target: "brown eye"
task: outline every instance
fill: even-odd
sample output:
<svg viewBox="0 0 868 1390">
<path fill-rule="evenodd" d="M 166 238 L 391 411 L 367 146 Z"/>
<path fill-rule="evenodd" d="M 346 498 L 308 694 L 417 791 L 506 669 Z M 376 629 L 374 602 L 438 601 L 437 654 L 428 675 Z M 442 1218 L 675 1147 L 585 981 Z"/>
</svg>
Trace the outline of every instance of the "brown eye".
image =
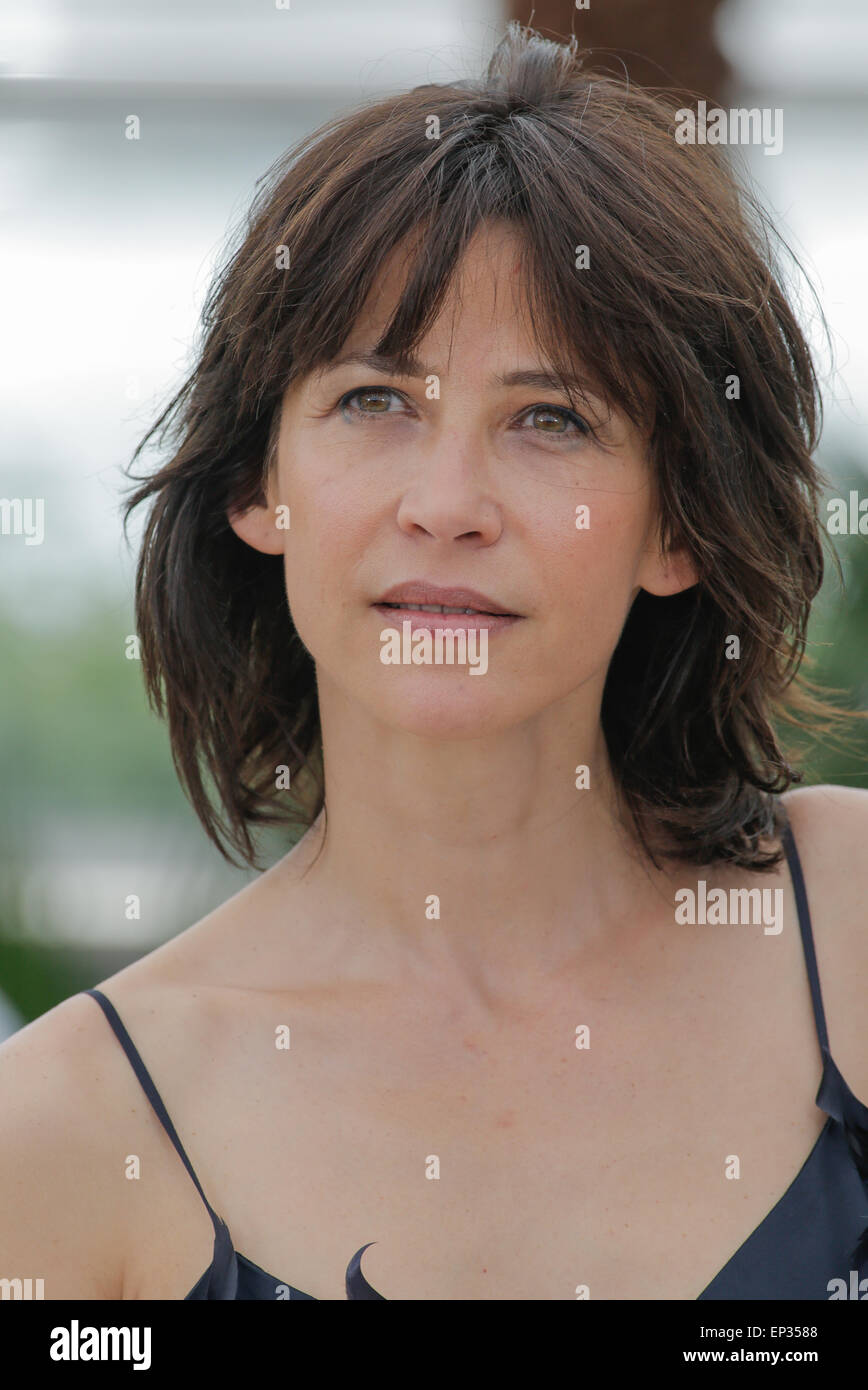
<svg viewBox="0 0 868 1390">
<path fill-rule="evenodd" d="M 538 433 L 547 433 L 555 437 L 566 438 L 585 437 L 591 434 L 590 426 L 576 413 L 565 408 L 546 405 L 537 405 L 529 408 L 524 414 L 540 418 L 543 422 L 543 428 L 533 430 Z M 575 426 L 575 433 L 571 433 L 565 426 L 571 423 Z"/>
<path fill-rule="evenodd" d="M 397 392 L 390 388 L 376 387 L 358 388 L 344 395 L 339 402 L 339 406 L 342 412 L 346 416 L 372 415 L 390 413 L 388 398 L 393 397 L 400 399 Z M 353 400 L 372 403 L 373 408 L 369 409 L 365 406 L 359 409 L 347 410 L 348 403 Z"/>
</svg>

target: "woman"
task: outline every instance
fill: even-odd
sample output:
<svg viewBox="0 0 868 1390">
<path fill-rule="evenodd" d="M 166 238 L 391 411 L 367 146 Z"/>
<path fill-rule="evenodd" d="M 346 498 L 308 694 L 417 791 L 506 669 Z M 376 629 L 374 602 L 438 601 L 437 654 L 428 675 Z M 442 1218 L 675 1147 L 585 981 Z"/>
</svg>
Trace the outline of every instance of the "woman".
<svg viewBox="0 0 868 1390">
<path fill-rule="evenodd" d="M 863 1006 L 868 950 L 863 924 L 868 793 L 829 786 L 798 789 L 771 719 L 824 710 L 797 677 L 808 611 L 822 579 L 814 367 L 756 221 L 715 147 L 678 144 L 672 104 L 585 69 L 575 51 L 512 26 L 481 82 L 422 87 L 336 120 L 276 167 L 208 304 L 197 368 L 148 436 L 173 422 L 174 456 L 127 503 L 153 499 L 137 576 L 137 622 L 148 692 L 167 720 L 178 772 L 210 837 L 255 865 L 252 828 L 296 816 L 306 830 L 294 848 L 243 890 L 166 945 L 34 1022 L 0 1049 L 2 1233 L 9 1270 L 44 1271 L 46 1298 L 576 1299 L 827 1298 L 866 1263 L 868 1042 Z"/>
</svg>

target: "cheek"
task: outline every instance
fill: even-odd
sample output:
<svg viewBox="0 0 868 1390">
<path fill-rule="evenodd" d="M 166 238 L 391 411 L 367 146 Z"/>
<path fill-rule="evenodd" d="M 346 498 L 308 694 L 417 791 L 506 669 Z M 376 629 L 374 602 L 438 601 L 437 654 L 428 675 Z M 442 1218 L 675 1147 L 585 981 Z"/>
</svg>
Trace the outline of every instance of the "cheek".
<svg viewBox="0 0 868 1390">
<path fill-rule="evenodd" d="M 306 643 L 308 634 L 316 641 L 316 633 L 326 636 L 329 623 L 339 618 L 342 607 L 348 603 L 347 581 L 358 567 L 359 559 L 371 545 L 367 530 L 372 512 L 372 499 L 358 488 L 354 489 L 346 477 L 328 473 L 321 464 L 306 469 L 299 465 L 286 480 L 283 496 L 290 508 L 290 524 L 284 552 L 284 569 L 287 597 L 295 624 Z"/>
<path fill-rule="evenodd" d="M 605 647 L 613 650 L 632 602 L 637 570 L 645 541 L 646 508 L 625 506 L 624 497 L 602 499 L 599 495 L 587 499 L 588 513 L 579 515 L 581 525 L 577 528 L 574 515 L 562 529 L 557 541 L 546 549 L 544 572 L 540 576 L 539 591 L 554 598 L 551 610 L 559 635 L 580 633 L 583 642 L 603 656 Z"/>
</svg>

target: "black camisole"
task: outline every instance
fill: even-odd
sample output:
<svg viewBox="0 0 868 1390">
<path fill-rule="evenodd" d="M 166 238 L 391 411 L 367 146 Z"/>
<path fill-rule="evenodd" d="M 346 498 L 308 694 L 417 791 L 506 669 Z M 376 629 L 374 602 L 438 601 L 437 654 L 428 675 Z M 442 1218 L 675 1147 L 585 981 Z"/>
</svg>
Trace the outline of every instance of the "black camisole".
<svg viewBox="0 0 868 1390">
<path fill-rule="evenodd" d="M 791 873 L 823 1067 L 822 1077 L 815 1102 L 828 1118 L 801 1169 L 778 1202 L 699 1295 L 699 1300 L 828 1300 L 834 1297 L 868 1297 L 868 1281 L 861 1296 L 858 1284 L 868 1277 L 868 1107 L 849 1090 L 830 1053 L 804 880 L 790 824 L 784 822 L 783 841 Z M 83 990 L 99 1002 L 145 1093 L 200 1194 L 214 1226 L 213 1260 L 184 1300 L 317 1300 L 235 1252 L 228 1228 L 209 1203 L 150 1076 L 111 1001 L 98 989 Z M 346 1272 L 347 1299 L 383 1299 L 368 1283 L 361 1270 L 361 1259 L 370 1242 L 353 1255 Z"/>
</svg>

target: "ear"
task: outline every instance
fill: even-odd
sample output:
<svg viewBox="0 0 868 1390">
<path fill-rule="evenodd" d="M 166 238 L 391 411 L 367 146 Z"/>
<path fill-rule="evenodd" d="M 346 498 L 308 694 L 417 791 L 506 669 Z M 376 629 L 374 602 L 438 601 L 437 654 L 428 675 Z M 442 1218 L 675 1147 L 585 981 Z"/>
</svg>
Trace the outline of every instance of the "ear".
<svg viewBox="0 0 868 1390">
<path fill-rule="evenodd" d="M 268 554 L 280 554 L 284 552 L 286 529 L 278 526 L 279 508 L 268 505 L 255 505 L 242 512 L 228 511 L 227 518 L 231 527 L 240 538 L 256 550 Z"/>
<path fill-rule="evenodd" d="M 265 554 L 282 554 L 285 549 L 285 532 L 289 529 L 288 506 L 280 504 L 276 467 L 279 439 L 283 410 L 283 399 L 273 414 L 264 453 L 265 467 L 260 494 L 264 500 L 243 510 L 227 509 L 227 518 L 231 527 L 239 537 L 253 548 Z"/>
<path fill-rule="evenodd" d="M 670 596 L 687 589 L 700 582 L 694 560 L 685 546 L 676 547 L 668 551 L 661 550 L 659 535 L 655 546 L 646 552 L 638 572 L 636 581 L 638 586 L 655 596 Z"/>
</svg>

